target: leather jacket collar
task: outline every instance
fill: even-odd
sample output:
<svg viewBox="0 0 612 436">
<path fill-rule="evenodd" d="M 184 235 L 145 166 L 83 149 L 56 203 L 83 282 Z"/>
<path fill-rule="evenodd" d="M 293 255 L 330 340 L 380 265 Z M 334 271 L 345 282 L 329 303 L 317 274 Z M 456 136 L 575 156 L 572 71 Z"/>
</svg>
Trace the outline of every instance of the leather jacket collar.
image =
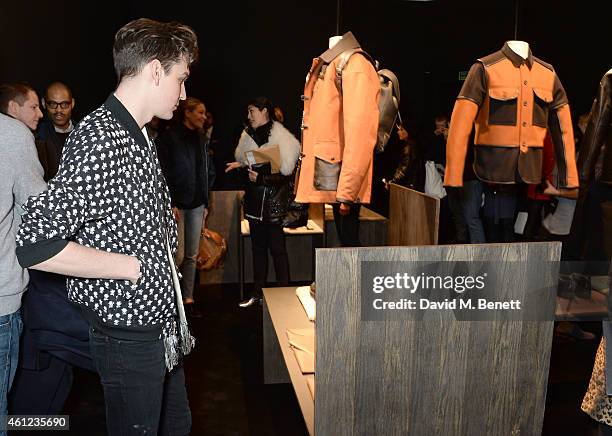
<svg viewBox="0 0 612 436">
<path fill-rule="evenodd" d="M 350 31 L 343 35 L 341 40 L 331 48 L 326 51 L 318 57 L 325 63 L 328 64 L 332 62 L 335 58 L 343 52 L 349 50 L 361 48 L 359 43 Z"/>
<path fill-rule="evenodd" d="M 507 41 L 502 48 L 501 51 L 513 64 L 517 69 L 521 64 L 526 63 L 529 69 L 531 69 L 533 64 L 533 57 L 530 47 L 529 50 L 527 59 L 524 59 L 512 50 L 509 46 Z"/>
</svg>

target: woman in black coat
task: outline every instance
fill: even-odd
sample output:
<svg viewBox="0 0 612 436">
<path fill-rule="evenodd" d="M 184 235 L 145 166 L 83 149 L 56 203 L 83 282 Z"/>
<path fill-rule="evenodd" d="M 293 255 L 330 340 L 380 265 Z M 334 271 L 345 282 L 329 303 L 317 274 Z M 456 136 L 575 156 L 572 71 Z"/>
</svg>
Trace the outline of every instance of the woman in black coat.
<svg viewBox="0 0 612 436">
<path fill-rule="evenodd" d="M 252 243 L 253 256 L 254 290 L 252 295 L 246 300 L 240 303 L 240 307 L 248 307 L 260 301 L 268 270 L 268 249 L 272 255 L 278 284 L 285 285 L 289 283 L 289 265 L 282 222 L 287 212 L 290 179 L 295 167 L 300 151 L 300 143 L 282 124 L 275 120 L 274 107 L 267 98 L 257 98 L 247 105 L 249 126 L 243 131 L 235 152 L 236 161 L 228 164 L 226 171 L 239 170 L 243 172 L 245 180 L 244 215 L 248 219 Z M 270 163 L 254 164 L 250 151 L 271 149 L 279 147 L 280 161 L 278 172 L 273 173 Z"/>
</svg>

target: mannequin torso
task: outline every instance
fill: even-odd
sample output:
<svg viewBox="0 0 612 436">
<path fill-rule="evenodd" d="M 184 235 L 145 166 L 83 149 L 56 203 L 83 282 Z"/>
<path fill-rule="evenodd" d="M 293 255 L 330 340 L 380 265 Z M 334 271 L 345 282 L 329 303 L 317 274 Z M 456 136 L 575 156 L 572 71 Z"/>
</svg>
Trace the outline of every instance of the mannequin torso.
<svg viewBox="0 0 612 436">
<path fill-rule="evenodd" d="M 527 42 L 521 41 L 508 41 L 507 43 L 508 45 L 512 50 L 513 51 L 524 59 L 528 59 L 527 58 L 529 54 L 529 45 Z"/>
</svg>

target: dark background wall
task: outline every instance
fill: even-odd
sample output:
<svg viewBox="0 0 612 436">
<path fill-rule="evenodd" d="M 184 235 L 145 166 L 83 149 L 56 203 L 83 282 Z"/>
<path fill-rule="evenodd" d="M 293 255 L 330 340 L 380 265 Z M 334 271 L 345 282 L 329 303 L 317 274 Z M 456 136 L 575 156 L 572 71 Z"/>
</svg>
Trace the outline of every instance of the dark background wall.
<svg viewBox="0 0 612 436">
<path fill-rule="evenodd" d="M 140 17 L 182 21 L 196 29 L 201 47 L 201 61 L 193 70 L 187 85 L 187 93 L 202 98 L 215 116 L 216 128 L 224 147 L 233 149 L 245 112 L 245 103 L 252 96 L 267 95 L 283 108 L 289 128 L 297 133 L 301 108 L 300 95 L 311 60 L 326 49 L 328 38 L 336 33 L 337 0 L 226 0 L 203 2 L 177 0 L 162 2 L 128 0 L 96 2 L 34 0 L 0 2 L 0 82 L 18 80 L 27 81 L 40 91 L 52 80 L 63 80 L 73 88 L 79 114 L 84 115 L 100 104 L 115 86 L 111 49 L 114 33 L 129 20 Z M 514 39 L 515 24 L 518 30 L 517 38 L 529 42 L 535 55 L 554 65 L 566 89 L 575 115 L 588 110 L 601 75 L 609 69 L 612 58 L 608 44 L 609 18 L 591 3 L 563 2 L 551 0 L 521 1 L 518 6 L 518 21 L 515 20 L 516 0 L 454 1 L 413 2 L 398 0 L 341 0 L 340 33 L 351 29 L 365 48 L 386 67 L 398 73 L 402 89 L 402 111 L 419 121 L 430 120 L 435 112 L 451 112 L 454 97 L 461 86 L 457 73 L 468 69 L 475 59 L 499 49 L 506 40 Z"/>
</svg>

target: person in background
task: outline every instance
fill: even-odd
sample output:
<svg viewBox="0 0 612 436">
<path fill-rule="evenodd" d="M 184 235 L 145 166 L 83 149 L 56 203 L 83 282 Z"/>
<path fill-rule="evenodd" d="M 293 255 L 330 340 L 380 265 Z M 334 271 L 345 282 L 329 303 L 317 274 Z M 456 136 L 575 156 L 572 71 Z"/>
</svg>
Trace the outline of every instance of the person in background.
<svg viewBox="0 0 612 436">
<path fill-rule="evenodd" d="M 30 196 L 35 195 L 45 190 L 46 185 L 43 179 L 43 171 L 37 159 L 34 138 L 29 129 L 35 128 L 35 122 L 27 126 L 19 120 L 0 113 L 0 240 L 4 242 L 0 246 L 0 363 L 0 417 L 7 416 L 7 395 L 11 388 L 17 367 L 19 356 L 20 343 L 19 339 L 22 331 L 21 301 L 28 284 L 28 271 L 19 265 L 15 254 L 16 250 L 15 239 L 23 210 L 22 206 Z M 9 105 L 11 114 L 23 110 L 28 114 L 27 121 L 37 120 L 38 114 L 36 105 L 30 95 L 23 100 L 18 97 L 11 98 L 6 105 L 4 100 L 0 100 L 3 111 Z M 5 436 L 7 430 L 0 428 L 0 435 Z M 3 86 L 0 90 L 0 96 L 5 96 Z M 21 109 L 13 108 L 18 105 Z"/>
<path fill-rule="evenodd" d="M 72 387 L 74 365 L 94 372 L 89 349 L 88 332 L 89 326 L 83 317 L 80 309 L 68 300 L 65 276 L 32 269 L 29 273 L 29 282 L 28 291 L 23 297 L 22 312 L 24 326 L 20 345 L 21 355 L 15 376 L 13 388 L 9 400 L 9 411 L 14 414 L 31 415 L 60 414 Z M 67 133 L 57 133 L 50 122 L 38 124 L 38 131 L 44 139 L 36 139 L 36 146 L 39 160 L 44 170 L 45 182 L 56 174 Z M 32 103 L 29 110 L 10 110 L 15 117 L 33 129 L 38 116 Z M 51 85 L 47 91 L 47 102 L 57 99 L 65 103 L 69 93 L 64 86 L 56 84 Z M 67 130 L 66 115 L 70 110 L 49 112 L 48 117 L 58 123 L 61 129 Z M 14 90 L 21 93 L 22 98 L 33 102 L 37 99 L 30 88 L 15 86 Z M 54 104 L 47 104 L 47 109 Z"/>
<path fill-rule="evenodd" d="M 0 112 L 20 121 L 24 124 L 34 133 L 37 129 L 39 122 L 43 115 L 40 109 L 40 105 L 38 96 L 32 87 L 24 83 L 0 84 Z"/>
<path fill-rule="evenodd" d="M 165 131 L 158 138 L 158 152 L 160 163 L 170 191 L 172 206 L 178 225 L 178 248 L 176 256 L 176 262 L 182 273 L 181 287 L 186 313 L 193 318 L 200 318 L 202 315 L 195 303 L 194 295 L 196 272 L 196 261 L 199 248 L 200 237 L 208 213 L 209 191 L 215 179 L 215 169 L 208 151 L 208 142 L 205 137 L 204 127 L 206 119 L 206 108 L 202 101 L 193 97 L 189 97 L 180 103 L 177 113 L 178 118 L 176 126 Z"/>
<path fill-rule="evenodd" d="M 75 106 L 75 101 L 72 92 L 68 86 L 61 82 L 53 82 L 47 88 L 42 103 L 46 116 L 39 124 L 37 131 L 37 148 L 40 161 L 45 171 L 45 181 L 49 180 L 56 175 L 65 142 L 75 126 L 73 119 L 73 110 Z"/>
<path fill-rule="evenodd" d="M 395 183 L 412 189 L 420 192 L 424 192 L 425 178 L 425 162 L 422 155 L 422 152 L 416 141 L 402 123 L 399 123 L 397 127 L 397 136 L 403 145 L 402 150 L 401 162 L 394 172 L 393 176 L 388 183 Z"/>
<path fill-rule="evenodd" d="M 235 151 L 236 161 L 228 164 L 226 171 L 240 170 L 245 180 L 244 214 L 249 223 L 252 245 L 254 288 L 251 295 L 245 300 L 239 303 L 239 307 L 248 307 L 261 302 L 262 290 L 266 283 L 268 268 L 268 249 L 272 255 L 277 283 L 285 286 L 290 282 L 289 262 L 285 242 L 285 235 L 281 223 L 287 212 L 289 193 L 289 185 L 300 151 L 300 143 L 281 123 L 275 120 L 274 107 L 268 98 L 261 97 L 251 101 L 247 106 L 248 120 L 249 125 L 243 132 Z M 271 173 L 271 163 L 251 164 L 246 154 L 250 151 L 268 149 L 278 146 L 280 154 L 280 167 L 278 173 Z"/>
</svg>

